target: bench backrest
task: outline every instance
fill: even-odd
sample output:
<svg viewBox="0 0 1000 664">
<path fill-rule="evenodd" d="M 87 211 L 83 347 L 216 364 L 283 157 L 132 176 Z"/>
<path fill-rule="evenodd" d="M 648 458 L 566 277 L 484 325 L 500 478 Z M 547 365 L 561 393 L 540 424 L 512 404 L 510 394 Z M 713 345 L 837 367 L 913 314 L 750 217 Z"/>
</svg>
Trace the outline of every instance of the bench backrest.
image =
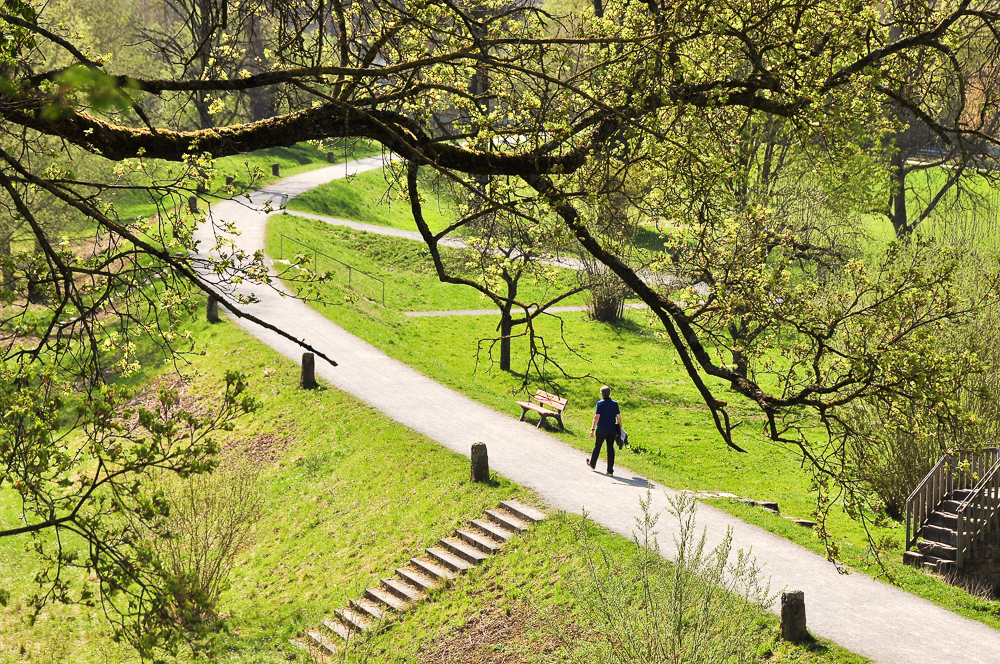
<svg viewBox="0 0 1000 664">
<path fill-rule="evenodd" d="M 553 394 L 538 390 L 535 395 L 536 401 L 540 404 L 548 406 L 559 411 L 563 411 L 566 407 L 568 401 Z"/>
</svg>

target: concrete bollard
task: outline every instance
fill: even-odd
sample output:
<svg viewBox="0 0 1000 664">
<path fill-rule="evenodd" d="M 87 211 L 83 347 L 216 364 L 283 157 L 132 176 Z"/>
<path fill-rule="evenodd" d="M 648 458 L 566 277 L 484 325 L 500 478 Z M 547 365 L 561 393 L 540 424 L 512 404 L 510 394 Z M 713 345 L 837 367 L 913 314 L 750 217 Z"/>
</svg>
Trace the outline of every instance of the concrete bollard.
<svg viewBox="0 0 1000 664">
<path fill-rule="evenodd" d="M 195 196 L 191 196 L 188 200 L 189 205 L 189 209 L 192 214 L 196 214 L 198 211 L 198 198 Z"/>
<path fill-rule="evenodd" d="M 327 162 L 332 164 L 336 163 L 337 157 L 336 159 L 336 154 L 332 152 L 327 152 Z"/>
<path fill-rule="evenodd" d="M 781 601 L 780 635 L 782 639 L 792 642 L 799 642 L 811 640 L 806 624 L 806 615 L 803 591 L 782 592 Z"/>
<path fill-rule="evenodd" d="M 288 194 L 282 194 L 281 197 L 280 202 L 280 206 L 279 204 L 280 209 L 285 209 L 287 204 L 288 198 Z"/>
<path fill-rule="evenodd" d="M 302 356 L 300 386 L 304 389 L 314 389 L 318 387 L 315 378 L 315 358 L 314 354 L 310 352 L 305 352 Z"/>
<path fill-rule="evenodd" d="M 487 448 L 486 443 L 478 442 L 472 445 L 471 452 L 471 480 L 475 482 L 489 482 L 490 476 Z"/>
<path fill-rule="evenodd" d="M 273 163 L 272 166 L 272 172 L 273 176 L 279 176 L 280 172 L 280 168 L 278 163 Z"/>
<path fill-rule="evenodd" d="M 214 296 L 209 296 L 207 301 L 206 314 L 206 318 L 209 323 L 218 323 L 220 319 L 219 320 L 218 302 Z"/>
</svg>

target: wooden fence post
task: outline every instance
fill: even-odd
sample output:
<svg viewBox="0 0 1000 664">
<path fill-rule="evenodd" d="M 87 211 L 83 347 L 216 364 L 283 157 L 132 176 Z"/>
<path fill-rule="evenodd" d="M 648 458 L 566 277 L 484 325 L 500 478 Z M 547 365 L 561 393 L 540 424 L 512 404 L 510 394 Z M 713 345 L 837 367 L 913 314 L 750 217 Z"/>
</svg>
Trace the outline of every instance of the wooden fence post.
<svg viewBox="0 0 1000 664">
<path fill-rule="evenodd" d="M 207 321 L 210 323 L 215 323 L 219 322 L 218 302 L 214 296 L 209 296 L 207 301 L 206 314 Z"/>
<path fill-rule="evenodd" d="M 315 379 L 315 357 L 313 353 L 309 352 L 305 352 L 302 356 L 301 371 L 300 386 L 304 389 L 314 389 L 318 386 Z"/>
</svg>

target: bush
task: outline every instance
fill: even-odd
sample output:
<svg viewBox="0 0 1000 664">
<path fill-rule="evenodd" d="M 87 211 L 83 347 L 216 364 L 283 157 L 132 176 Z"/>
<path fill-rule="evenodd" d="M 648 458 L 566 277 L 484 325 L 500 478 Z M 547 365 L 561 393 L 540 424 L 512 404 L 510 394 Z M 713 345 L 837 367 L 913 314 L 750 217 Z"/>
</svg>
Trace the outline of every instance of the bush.
<svg viewBox="0 0 1000 664">
<path fill-rule="evenodd" d="M 759 651 L 767 636 L 763 615 L 774 599 L 754 560 L 740 549 L 730 563 L 732 551 L 731 530 L 717 547 L 706 552 L 704 531 L 698 538 L 695 524 L 696 502 L 689 493 L 670 498 L 670 512 L 679 525 L 674 563 L 668 562 L 661 554 L 654 529 L 660 516 L 651 514 L 649 493 L 642 503 L 643 518 L 638 520 L 631 552 L 619 557 L 600 547 L 595 547 L 589 534 L 593 526 L 585 519 L 580 529 L 580 540 L 587 573 L 573 589 L 588 625 L 594 625 L 590 636 L 582 645 L 569 647 L 576 661 L 612 664 L 631 662 L 685 664 L 720 662 L 735 664 L 757 662 Z"/>
<path fill-rule="evenodd" d="M 262 512 L 264 498 L 261 488 L 258 467 L 241 458 L 229 457 L 212 473 L 195 475 L 183 480 L 172 477 L 162 479 L 160 487 L 170 506 L 170 513 L 164 524 L 165 530 L 155 543 L 164 572 L 169 579 L 176 608 L 184 624 L 191 625 L 217 621 L 215 606 L 226 587 L 228 578 L 238 555 L 253 543 L 256 535 L 255 525 Z"/>
</svg>

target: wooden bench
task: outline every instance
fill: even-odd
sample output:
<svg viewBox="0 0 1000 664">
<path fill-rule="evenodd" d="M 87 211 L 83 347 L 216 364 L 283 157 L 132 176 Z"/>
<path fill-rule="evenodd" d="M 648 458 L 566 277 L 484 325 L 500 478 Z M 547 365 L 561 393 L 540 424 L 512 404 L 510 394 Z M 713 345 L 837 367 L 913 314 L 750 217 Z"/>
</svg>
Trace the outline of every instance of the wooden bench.
<svg viewBox="0 0 1000 664">
<path fill-rule="evenodd" d="M 517 401 L 517 405 L 521 406 L 523 411 L 519 421 L 524 421 L 526 415 L 529 410 L 538 413 L 540 417 L 536 428 L 540 427 L 545 418 L 550 417 L 554 417 L 557 421 L 561 430 L 565 430 L 562 421 L 562 414 L 565 409 L 567 404 L 567 400 L 541 390 L 538 390 L 534 396 L 535 401 L 539 404 L 528 402 Z"/>
</svg>

